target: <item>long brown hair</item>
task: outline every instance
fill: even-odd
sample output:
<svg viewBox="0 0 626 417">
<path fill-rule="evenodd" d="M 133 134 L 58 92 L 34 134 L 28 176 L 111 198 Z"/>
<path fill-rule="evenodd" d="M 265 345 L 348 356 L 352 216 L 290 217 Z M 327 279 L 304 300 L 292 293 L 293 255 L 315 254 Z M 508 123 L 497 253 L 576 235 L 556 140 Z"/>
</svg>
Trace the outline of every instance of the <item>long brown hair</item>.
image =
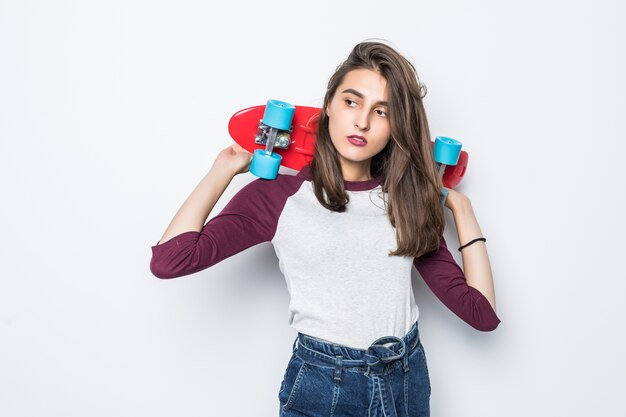
<svg viewBox="0 0 626 417">
<path fill-rule="evenodd" d="M 388 218 L 395 229 L 398 248 L 388 256 L 402 256 L 419 257 L 438 248 L 445 224 L 442 201 L 442 184 L 434 162 L 427 119 L 422 100 L 426 94 L 426 88 L 419 80 L 414 66 L 403 56 L 391 47 L 381 42 L 362 42 L 355 46 L 345 61 L 340 64 L 329 80 L 323 106 L 319 118 L 314 158 L 311 163 L 311 171 L 315 195 L 320 203 L 328 209 L 337 212 L 344 212 L 349 199 L 344 187 L 343 177 L 338 155 L 329 134 L 329 119 L 325 111 L 346 74 L 354 69 L 370 69 L 378 72 L 386 79 L 388 88 L 388 110 L 391 132 L 391 137 L 386 147 L 371 159 L 370 173 L 373 177 L 380 176 L 382 189 L 386 194 Z"/>
</svg>

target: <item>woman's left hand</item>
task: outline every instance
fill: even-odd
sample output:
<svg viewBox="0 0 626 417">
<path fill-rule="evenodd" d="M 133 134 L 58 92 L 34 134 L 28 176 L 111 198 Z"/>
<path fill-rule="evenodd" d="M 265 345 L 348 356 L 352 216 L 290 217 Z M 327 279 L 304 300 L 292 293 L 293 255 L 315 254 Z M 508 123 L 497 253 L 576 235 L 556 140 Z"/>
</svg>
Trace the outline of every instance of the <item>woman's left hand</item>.
<svg viewBox="0 0 626 417">
<path fill-rule="evenodd" d="M 465 204 L 471 204 L 470 199 L 465 195 L 459 192 L 452 189 L 446 188 L 448 191 L 448 195 L 445 202 L 445 206 L 451 210 L 453 210 Z"/>
</svg>

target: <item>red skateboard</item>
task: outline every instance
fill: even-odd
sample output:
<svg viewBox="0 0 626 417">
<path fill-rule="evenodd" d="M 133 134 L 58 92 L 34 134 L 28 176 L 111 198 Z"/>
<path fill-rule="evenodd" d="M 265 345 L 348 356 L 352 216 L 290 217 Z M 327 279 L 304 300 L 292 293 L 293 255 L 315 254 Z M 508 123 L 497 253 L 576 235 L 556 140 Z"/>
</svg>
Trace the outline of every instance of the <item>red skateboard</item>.
<svg viewBox="0 0 626 417">
<path fill-rule="evenodd" d="M 275 179 L 280 165 L 299 171 L 311 162 L 314 155 L 316 135 L 321 108 L 295 105 L 276 100 L 269 100 L 267 104 L 246 108 L 235 113 L 229 120 L 228 129 L 230 135 L 238 144 L 253 154 L 250 172 L 262 178 Z M 465 173 L 468 161 L 468 153 L 461 150 L 461 143 L 453 139 L 441 136 L 432 141 L 434 155 L 444 186 L 448 188 L 455 188 L 461 181 Z"/>
</svg>

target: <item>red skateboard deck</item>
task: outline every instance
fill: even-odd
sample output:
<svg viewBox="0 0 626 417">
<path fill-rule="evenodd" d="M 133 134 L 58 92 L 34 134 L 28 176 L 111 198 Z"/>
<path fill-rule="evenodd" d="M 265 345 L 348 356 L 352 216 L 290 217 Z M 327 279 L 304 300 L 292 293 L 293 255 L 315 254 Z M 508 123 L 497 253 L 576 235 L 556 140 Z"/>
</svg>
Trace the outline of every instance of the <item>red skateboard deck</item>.
<svg viewBox="0 0 626 417">
<path fill-rule="evenodd" d="M 292 123 L 293 130 L 290 135 L 289 149 L 274 147 L 273 151 L 282 156 L 281 165 L 294 170 L 299 171 L 313 160 L 315 148 L 315 142 L 320 112 L 321 108 L 296 105 Z M 259 123 L 263 118 L 266 105 L 258 105 L 238 111 L 230 119 L 228 125 L 229 134 L 238 144 L 251 153 L 258 149 L 265 149 L 265 145 L 257 144 L 255 140 Z M 455 188 L 461 181 L 466 171 L 468 160 L 468 153 L 462 149 L 456 166 L 446 166 L 442 179 L 443 185 L 448 188 Z M 431 146 L 434 146 L 434 141 L 431 141 Z"/>
</svg>

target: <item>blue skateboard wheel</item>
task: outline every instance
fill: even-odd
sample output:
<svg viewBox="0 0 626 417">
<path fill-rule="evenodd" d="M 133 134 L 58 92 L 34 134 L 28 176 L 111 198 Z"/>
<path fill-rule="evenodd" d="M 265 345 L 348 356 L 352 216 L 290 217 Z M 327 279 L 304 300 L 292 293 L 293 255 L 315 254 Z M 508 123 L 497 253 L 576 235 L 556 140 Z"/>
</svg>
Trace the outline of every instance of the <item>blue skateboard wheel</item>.
<svg viewBox="0 0 626 417">
<path fill-rule="evenodd" d="M 250 172 L 258 177 L 265 179 L 272 180 L 277 177 L 278 172 L 282 158 L 281 155 L 274 153 L 268 156 L 264 149 L 256 149 L 254 152 L 250 167 Z"/>
<path fill-rule="evenodd" d="M 436 162 L 447 165 L 452 166 L 456 165 L 458 161 L 461 151 L 462 143 L 452 138 L 442 136 L 438 136 L 435 138 L 434 151 L 434 158 Z"/>
<path fill-rule="evenodd" d="M 267 101 L 262 122 L 266 125 L 281 130 L 289 130 L 292 122 L 295 111 L 295 106 L 291 104 L 277 100 L 271 99 Z"/>
</svg>

